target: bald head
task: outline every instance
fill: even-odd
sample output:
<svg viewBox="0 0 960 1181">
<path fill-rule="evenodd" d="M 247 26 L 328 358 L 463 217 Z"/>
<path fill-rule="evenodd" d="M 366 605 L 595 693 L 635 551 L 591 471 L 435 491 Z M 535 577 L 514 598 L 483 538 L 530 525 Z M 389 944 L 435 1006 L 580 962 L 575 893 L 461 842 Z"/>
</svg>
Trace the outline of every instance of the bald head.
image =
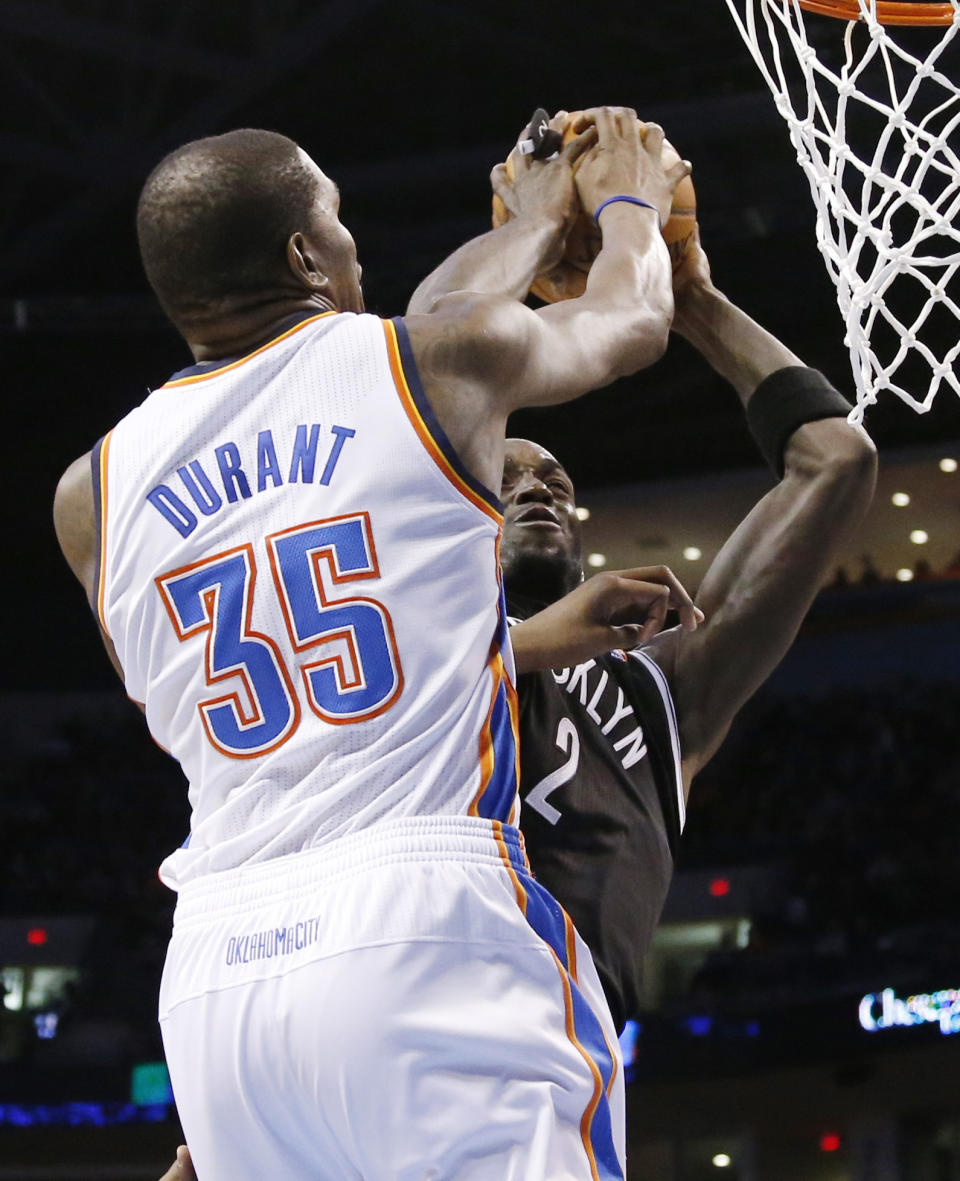
<svg viewBox="0 0 960 1181">
<path fill-rule="evenodd" d="M 521 594 L 543 602 L 555 601 L 578 584 L 582 577 L 580 558 L 580 523 L 577 516 L 573 483 L 559 461 L 546 449 L 528 440 L 507 439 L 500 497 L 504 507 L 504 522 L 500 554 L 507 594 Z"/>
<path fill-rule="evenodd" d="M 164 158 L 147 179 L 138 204 L 137 231 L 145 273 L 164 308 L 177 325 L 208 314 L 219 305 L 255 296 L 287 277 L 286 247 L 292 234 L 309 229 L 328 186 L 335 220 L 335 187 L 291 139 L 271 131 L 244 129 L 187 143 Z"/>
</svg>

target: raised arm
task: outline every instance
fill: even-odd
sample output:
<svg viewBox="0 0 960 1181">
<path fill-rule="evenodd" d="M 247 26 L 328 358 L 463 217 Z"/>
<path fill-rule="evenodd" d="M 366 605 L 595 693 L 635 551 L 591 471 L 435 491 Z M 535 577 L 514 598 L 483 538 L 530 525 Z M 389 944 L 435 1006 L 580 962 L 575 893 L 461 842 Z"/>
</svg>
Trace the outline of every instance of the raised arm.
<svg viewBox="0 0 960 1181">
<path fill-rule="evenodd" d="M 817 372 L 806 369 L 794 354 L 725 298 L 711 283 L 705 256 L 697 243 L 678 277 L 676 329 L 735 387 L 746 408 L 759 389 L 765 414 L 757 403 L 751 416 L 754 429 L 775 453 L 782 438 L 783 479 L 759 502 L 724 545 L 708 571 L 695 599 L 706 620 L 695 632 L 676 630 L 655 640 L 652 650 L 668 672 L 677 706 L 686 785 L 715 752 L 737 712 L 783 658 L 830 567 L 841 539 L 861 521 L 872 499 L 876 474 L 875 448 L 863 430 L 848 424 L 836 395 Z"/>
<path fill-rule="evenodd" d="M 509 181 L 505 164 L 498 164 L 491 173 L 491 185 L 513 217 L 501 226 L 467 242 L 446 259 L 420 283 L 409 302 L 406 314 L 431 313 L 441 299 L 457 291 L 499 295 L 522 301 L 536 277 L 554 267 L 562 255 L 566 235 L 579 210 L 573 167 L 582 154 L 597 141 L 593 124 L 550 160 L 538 160 L 514 147 L 509 157 L 515 180 Z M 561 133 L 569 115 L 561 111 L 548 122 L 550 129 Z"/>
<path fill-rule="evenodd" d="M 651 124 L 643 140 L 637 133 L 634 111 L 603 107 L 590 115 L 596 120 L 598 143 L 585 156 L 575 178 L 584 208 L 594 209 L 613 196 L 634 197 L 642 204 L 621 201 L 605 206 L 600 221 L 603 240 L 582 297 L 533 311 L 518 302 L 493 295 L 455 293 L 440 300 L 431 314 L 409 316 L 406 321 L 413 352 L 429 401 L 448 436 L 470 471 L 489 486 L 498 487 L 504 424 L 511 411 L 525 405 L 562 403 L 654 362 L 664 351 L 673 309 L 669 258 L 657 225 L 669 213 L 673 190 L 689 166 L 680 163 L 667 172 L 662 162 L 663 131 Z"/>
</svg>

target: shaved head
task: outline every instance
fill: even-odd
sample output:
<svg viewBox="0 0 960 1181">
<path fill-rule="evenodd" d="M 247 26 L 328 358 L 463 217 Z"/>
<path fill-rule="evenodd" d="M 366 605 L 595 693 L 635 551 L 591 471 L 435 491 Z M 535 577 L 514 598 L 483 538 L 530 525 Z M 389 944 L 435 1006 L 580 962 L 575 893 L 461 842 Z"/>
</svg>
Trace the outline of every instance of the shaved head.
<svg viewBox="0 0 960 1181">
<path fill-rule="evenodd" d="M 559 461 L 546 449 L 528 440 L 508 439 L 506 443 L 501 497 L 504 507 L 504 523 L 500 554 L 506 590 L 510 594 L 520 594 L 544 603 L 554 602 L 579 584 L 583 577 L 580 556 L 580 523 L 577 516 L 573 483 Z"/>
<path fill-rule="evenodd" d="M 145 272 L 164 309 L 178 325 L 194 316 L 202 316 L 226 302 L 257 296 L 284 276 L 287 242 L 292 234 L 308 229 L 325 184 L 335 197 L 336 189 L 292 139 L 267 130 L 243 129 L 186 143 L 163 159 L 146 180 L 138 205 L 137 232 Z"/>
</svg>

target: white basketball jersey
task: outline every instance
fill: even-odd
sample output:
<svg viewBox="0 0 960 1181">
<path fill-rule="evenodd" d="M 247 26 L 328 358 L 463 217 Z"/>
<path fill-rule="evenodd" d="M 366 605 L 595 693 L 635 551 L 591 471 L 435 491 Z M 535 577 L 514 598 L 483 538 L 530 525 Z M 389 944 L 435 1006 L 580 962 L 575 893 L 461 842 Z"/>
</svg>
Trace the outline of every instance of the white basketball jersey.
<svg viewBox="0 0 960 1181">
<path fill-rule="evenodd" d="M 516 699 L 498 568 L 499 503 L 460 466 L 420 387 L 403 323 L 364 315 L 328 313 L 300 321 L 248 357 L 183 370 L 119 423 L 93 452 L 101 531 L 98 607 L 102 624 L 116 647 L 130 697 L 144 704 L 151 734 L 179 761 L 188 779 L 192 815 L 189 841 L 164 861 L 160 875 L 173 889 L 199 875 L 302 850 L 387 818 L 463 814 L 509 820 L 517 787 Z"/>
</svg>

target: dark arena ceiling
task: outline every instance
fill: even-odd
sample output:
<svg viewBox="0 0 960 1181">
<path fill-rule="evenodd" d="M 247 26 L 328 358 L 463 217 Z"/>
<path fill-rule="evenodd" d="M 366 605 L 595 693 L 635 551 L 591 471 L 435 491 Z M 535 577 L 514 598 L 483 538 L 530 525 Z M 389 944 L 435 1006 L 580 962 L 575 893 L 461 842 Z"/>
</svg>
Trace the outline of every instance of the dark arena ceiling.
<svg viewBox="0 0 960 1181">
<path fill-rule="evenodd" d="M 37 667 L 64 649 L 60 628 L 85 627 L 80 599 L 54 549 L 48 511 L 59 472 L 187 357 L 154 306 L 137 260 L 133 223 L 136 195 L 148 171 L 166 151 L 186 140 L 240 126 L 267 126 L 295 137 L 341 186 L 343 218 L 358 242 L 369 309 L 396 315 L 420 279 L 459 243 L 489 227 L 488 170 L 504 156 L 532 109 L 623 103 L 662 123 L 674 144 L 693 161 L 703 239 L 719 286 L 842 388 L 849 385 L 849 367 L 833 288 L 815 247 L 813 206 L 782 121 L 721 0 L 590 6 L 563 0 L 542 4 L 488 0 L 478 5 L 357 0 L 5 0 L 0 7 L 0 277 L 0 318 L 10 454 L 3 468 L 13 545 L 23 556 L 15 606 L 48 623 L 14 638 L 7 663 L 8 686 L 53 685 L 61 678 Z M 756 464 L 737 400 L 680 341 L 656 368 L 569 407 L 522 416 L 512 427 L 551 446 L 583 488 Z M 867 423 L 882 447 L 960 438 L 960 406 L 946 390 L 923 418 L 896 404 L 876 407 Z M 841 26 L 824 17 L 817 32 L 826 53 L 839 52 Z"/>
</svg>

